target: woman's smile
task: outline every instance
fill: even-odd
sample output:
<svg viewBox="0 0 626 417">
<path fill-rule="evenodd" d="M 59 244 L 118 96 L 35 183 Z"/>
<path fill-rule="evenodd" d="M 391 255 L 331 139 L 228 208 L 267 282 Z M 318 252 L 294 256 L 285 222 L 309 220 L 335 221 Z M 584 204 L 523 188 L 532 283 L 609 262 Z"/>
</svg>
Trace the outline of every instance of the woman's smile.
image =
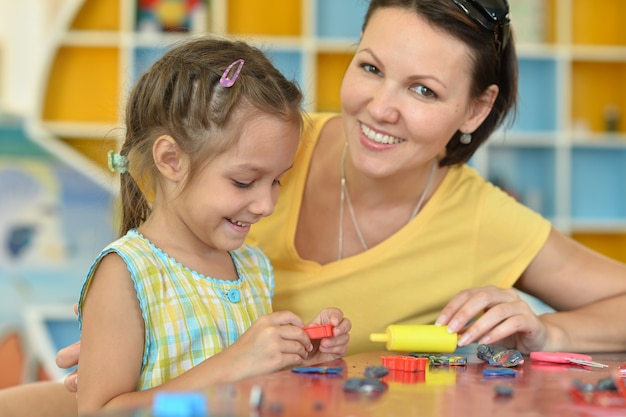
<svg viewBox="0 0 626 417">
<path fill-rule="evenodd" d="M 373 129 L 362 123 L 360 125 L 362 133 L 364 134 L 366 138 L 374 142 L 381 144 L 398 144 L 406 141 L 404 139 L 398 138 L 390 135 L 377 132 L 373 130 Z"/>
</svg>

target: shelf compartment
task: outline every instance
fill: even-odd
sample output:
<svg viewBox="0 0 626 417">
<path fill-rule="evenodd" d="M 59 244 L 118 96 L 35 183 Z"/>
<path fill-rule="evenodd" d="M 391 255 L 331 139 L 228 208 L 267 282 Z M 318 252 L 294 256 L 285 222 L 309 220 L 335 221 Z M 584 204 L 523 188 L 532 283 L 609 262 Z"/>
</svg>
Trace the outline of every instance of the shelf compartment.
<svg viewBox="0 0 626 417">
<path fill-rule="evenodd" d="M 623 120 L 626 107 L 626 63 L 618 62 L 593 62 L 577 61 L 572 64 L 572 120 L 575 125 L 582 126 L 586 129 L 595 132 L 605 132 L 615 129 L 620 132 L 626 132 L 626 125 Z M 609 120 L 607 113 L 613 107 L 617 115 L 617 121 L 613 122 Z"/>
<path fill-rule="evenodd" d="M 581 0 L 572 0 L 572 39 L 575 44 L 620 45 L 626 45 L 626 32 L 623 28 L 623 17 L 626 13 L 626 2 L 623 0 L 603 0 L 599 1 Z"/>
<path fill-rule="evenodd" d="M 43 108 L 43 120 L 48 121 L 106 122 L 117 122 L 119 102 L 118 97 L 119 82 L 118 78 L 119 58 L 118 49 L 106 47 L 101 48 L 63 47 L 58 50 L 58 54 L 52 66 L 47 84 L 48 88 Z"/>
<path fill-rule="evenodd" d="M 108 172 L 108 163 L 107 154 L 109 150 L 118 151 L 118 144 L 116 139 L 112 138 L 61 138 L 62 141 L 93 161 Z"/>
<path fill-rule="evenodd" d="M 289 36 L 302 36 L 302 2 L 298 1 L 270 0 L 229 0 L 227 8 L 227 32 L 238 35 Z"/>
<path fill-rule="evenodd" d="M 340 91 L 343 75 L 352 59 L 352 53 L 321 53 L 317 55 L 317 66 L 316 70 L 317 78 L 317 104 L 316 111 L 330 111 L 337 112 L 341 110 L 340 97 Z"/>
<path fill-rule="evenodd" d="M 158 2 L 142 0 L 137 0 L 135 23 L 136 30 L 143 32 L 167 32 L 190 33 L 201 33 L 210 30 L 210 7 L 207 0 L 189 1 L 164 1 Z"/>
<path fill-rule="evenodd" d="M 622 229 L 621 233 L 582 233 L 576 232 L 572 234 L 572 237 L 579 242 L 605 255 L 622 262 L 626 262 L 626 235 Z"/>
<path fill-rule="evenodd" d="M 622 147 L 581 147 L 572 148 L 571 173 L 571 209 L 573 221 L 580 221 L 601 223 L 612 222 L 619 222 L 626 218 L 626 149 Z"/>
<path fill-rule="evenodd" d="M 138 47 L 133 50 L 133 57 L 134 63 L 132 67 L 132 77 L 129 88 L 132 88 L 143 74 L 148 71 L 155 62 L 162 57 L 168 47 L 166 46 L 154 46 L 152 47 Z"/>
<path fill-rule="evenodd" d="M 316 14 L 317 18 L 316 25 L 316 36 L 321 39 L 328 38 L 346 38 L 356 41 L 360 38 L 361 28 L 365 14 L 367 10 L 368 2 L 360 0 L 318 0 L 316 3 Z"/>
<path fill-rule="evenodd" d="M 91 30 L 114 31 L 120 30 L 119 16 L 120 16 L 120 0 L 109 0 L 105 1 L 97 0 L 86 0 L 83 4 L 73 21 L 71 25 L 71 30 Z"/>
<path fill-rule="evenodd" d="M 272 48 L 274 49 L 264 50 L 276 68 L 285 75 L 286 79 L 295 80 L 306 95 L 308 86 L 305 83 L 303 68 L 303 54 L 298 50 L 291 50 Z"/>
<path fill-rule="evenodd" d="M 557 67 L 555 59 L 525 58 L 519 58 L 519 88 L 518 115 L 511 130 L 524 132 L 535 131 L 557 131 L 557 96 Z"/>
<path fill-rule="evenodd" d="M 519 201 L 534 210 L 540 213 L 545 217 L 550 218 L 556 216 L 556 203 L 555 199 L 556 175 L 555 169 L 556 155 L 554 148 L 541 146 L 534 147 L 530 146 L 519 147 L 490 144 L 488 153 L 489 178 L 493 183 L 509 193 Z"/>
</svg>

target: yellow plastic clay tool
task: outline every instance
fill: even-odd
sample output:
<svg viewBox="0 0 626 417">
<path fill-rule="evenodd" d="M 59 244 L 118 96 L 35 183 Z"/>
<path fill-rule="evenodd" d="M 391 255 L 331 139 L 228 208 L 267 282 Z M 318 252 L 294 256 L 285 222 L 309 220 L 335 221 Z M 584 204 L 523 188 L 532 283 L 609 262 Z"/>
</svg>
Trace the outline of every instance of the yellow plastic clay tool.
<svg viewBox="0 0 626 417">
<path fill-rule="evenodd" d="M 370 334 L 370 341 L 375 342 L 386 342 L 386 350 L 393 351 L 428 353 L 450 353 L 455 351 L 457 347 L 457 334 L 448 332 L 447 326 L 425 325 L 389 325 L 386 329 L 386 333 L 374 333 Z"/>
</svg>

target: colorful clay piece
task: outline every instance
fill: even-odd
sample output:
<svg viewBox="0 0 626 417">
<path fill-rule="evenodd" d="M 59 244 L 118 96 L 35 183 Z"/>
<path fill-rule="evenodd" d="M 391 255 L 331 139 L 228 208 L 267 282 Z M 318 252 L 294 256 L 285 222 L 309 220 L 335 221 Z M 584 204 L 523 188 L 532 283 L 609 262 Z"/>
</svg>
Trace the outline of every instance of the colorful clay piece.
<svg viewBox="0 0 626 417">
<path fill-rule="evenodd" d="M 390 370 L 395 370 L 411 372 L 424 371 L 428 360 L 427 358 L 421 358 L 410 356 L 401 355 L 399 356 L 381 356 L 382 364 Z"/>
<path fill-rule="evenodd" d="M 295 367 L 291 369 L 292 372 L 299 373 L 303 373 L 332 374 L 338 374 L 345 368 L 341 367 L 336 367 L 318 366 L 315 367 Z"/>
<path fill-rule="evenodd" d="M 435 365 L 461 366 L 465 366 L 467 362 L 467 358 L 463 356 L 453 355 L 432 355 L 429 359 L 432 364 Z"/>
<path fill-rule="evenodd" d="M 313 326 L 302 328 L 306 332 L 310 339 L 319 339 L 327 337 L 331 337 L 333 334 L 333 325 L 329 324 L 325 325 Z"/>
<path fill-rule="evenodd" d="M 495 368 L 485 368 L 483 371 L 483 376 L 486 376 L 490 377 L 494 376 L 497 377 L 502 376 L 507 377 L 512 376 L 516 376 L 517 372 L 509 368 L 503 367 L 497 367 Z"/>
<path fill-rule="evenodd" d="M 379 380 L 375 378 L 349 378 L 344 382 L 343 388 L 345 391 L 354 392 L 362 392 L 366 393 L 373 392 L 381 392 L 387 390 L 387 385 Z"/>
<path fill-rule="evenodd" d="M 511 385 L 499 384 L 495 384 L 494 387 L 494 391 L 497 396 L 505 397 L 509 397 L 513 395 L 514 393 L 514 389 Z"/>
<path fill-rule="evenodd" d="M 515 367 L 524 363 L 524 357 L 519 351 L 505 348 L 500 346 L 481 344 L 477 348 L 477 357 L 489 363 L 490 365 L 500 367 Z"/>
<path fill-rule="evenodd" d="M 622 408 L 626 406 L 626 388 L 624 378 L 618 374 L 613 377 L 608 377 L 598 380 L 596 384 L 583 382 L 577 379 L 573 380 L 570 392 L 575 401 L 582 404 L 606 407 L 617 407 Z"/>
<path fill-rule="evenodd" d="M 367 378 L 375 378 L 379 379 L 389 374 L 389 368 L 386 366 L 367 366 L 364 371 L 364 376 Z"/>
<path fill-rule="evenodd" d="M 201 393 L 191 392 L 186 393 L 166 392 L 160 392 L 155 395 L 152 407 L 152 412 L 155 417 L 199 417 L 207 415 L 207 401 L 206 396 Z"/>
<path fill-rule="evenodd" d="M 428 359 L 431 365 L 439 366 L 443 365 L 454 366 L 465 366 L 467 363 L 467 357 L 460 355 L 440 354 L 436 354 L 428 353 L 430 354 L 416 353 L 411 353 L 408 355 L 419 358 L 424 358 Z"/>
<path fill-rule="evenodd" d="M 386 376 L 389 370 L 386 366 L 368 366 L 364 371 L 364 378 L 348 378 L 344 383 L 343 387 L 344 391 L 353 392 L 359 392 L 368 393 L 381 392 L 387 390 L 387 384 L 378 379 Z"/>
</svg>

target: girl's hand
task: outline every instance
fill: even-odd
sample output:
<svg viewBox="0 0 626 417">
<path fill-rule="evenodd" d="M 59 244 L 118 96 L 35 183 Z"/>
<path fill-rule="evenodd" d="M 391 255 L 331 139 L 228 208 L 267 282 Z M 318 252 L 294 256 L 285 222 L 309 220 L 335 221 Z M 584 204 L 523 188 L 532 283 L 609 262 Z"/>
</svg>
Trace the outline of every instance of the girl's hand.
<svg viewBox="0 0 626 417">
<path fill-rule="evenodd" d="M 333 332 L 333 336 L 313 341 L 313 349 L 304 363 L 310 365 L 338 359 L 342 357 L 347 353 L 349 341 L 349 332 L 352 326 L 350 320 L 344 317 L 342 311 L 337 308 L 328 308 L 321 311 L 320 313 L 308 326 L 331 324 L 334 326 Z"/>
<path fill-rule="evenodd" d="M 238 369 L 235 379 L 239 379 L 274 372 L 284 368 L 303 364 L 309 353 L 313 348 L 311 341 L 302 329 L 303 323 L 301 319 L 293 313 L 288 311 L 281 311 L 262 316 L 256 320 L 248 330 L 232 345 L 217 355 L 228 355 L 234 367 Z"/>
<path fill-rule="evenodd" d="M 499 343 L 507 347 L 516 349 L 523 353 L 540 350 L 546 344 L 547 332 L 546 327 L 532 311 L 529 305 L 521 299 L 515 289 L 503 289 L 492 286 L 468 289 L 456 295 L 442 310 L 436 321 L 437 325 L 448 325 L 449 331 L 459 333 L 458 346 L 464 346 L 474 342 L 485 344 Z"/>
</svg>

